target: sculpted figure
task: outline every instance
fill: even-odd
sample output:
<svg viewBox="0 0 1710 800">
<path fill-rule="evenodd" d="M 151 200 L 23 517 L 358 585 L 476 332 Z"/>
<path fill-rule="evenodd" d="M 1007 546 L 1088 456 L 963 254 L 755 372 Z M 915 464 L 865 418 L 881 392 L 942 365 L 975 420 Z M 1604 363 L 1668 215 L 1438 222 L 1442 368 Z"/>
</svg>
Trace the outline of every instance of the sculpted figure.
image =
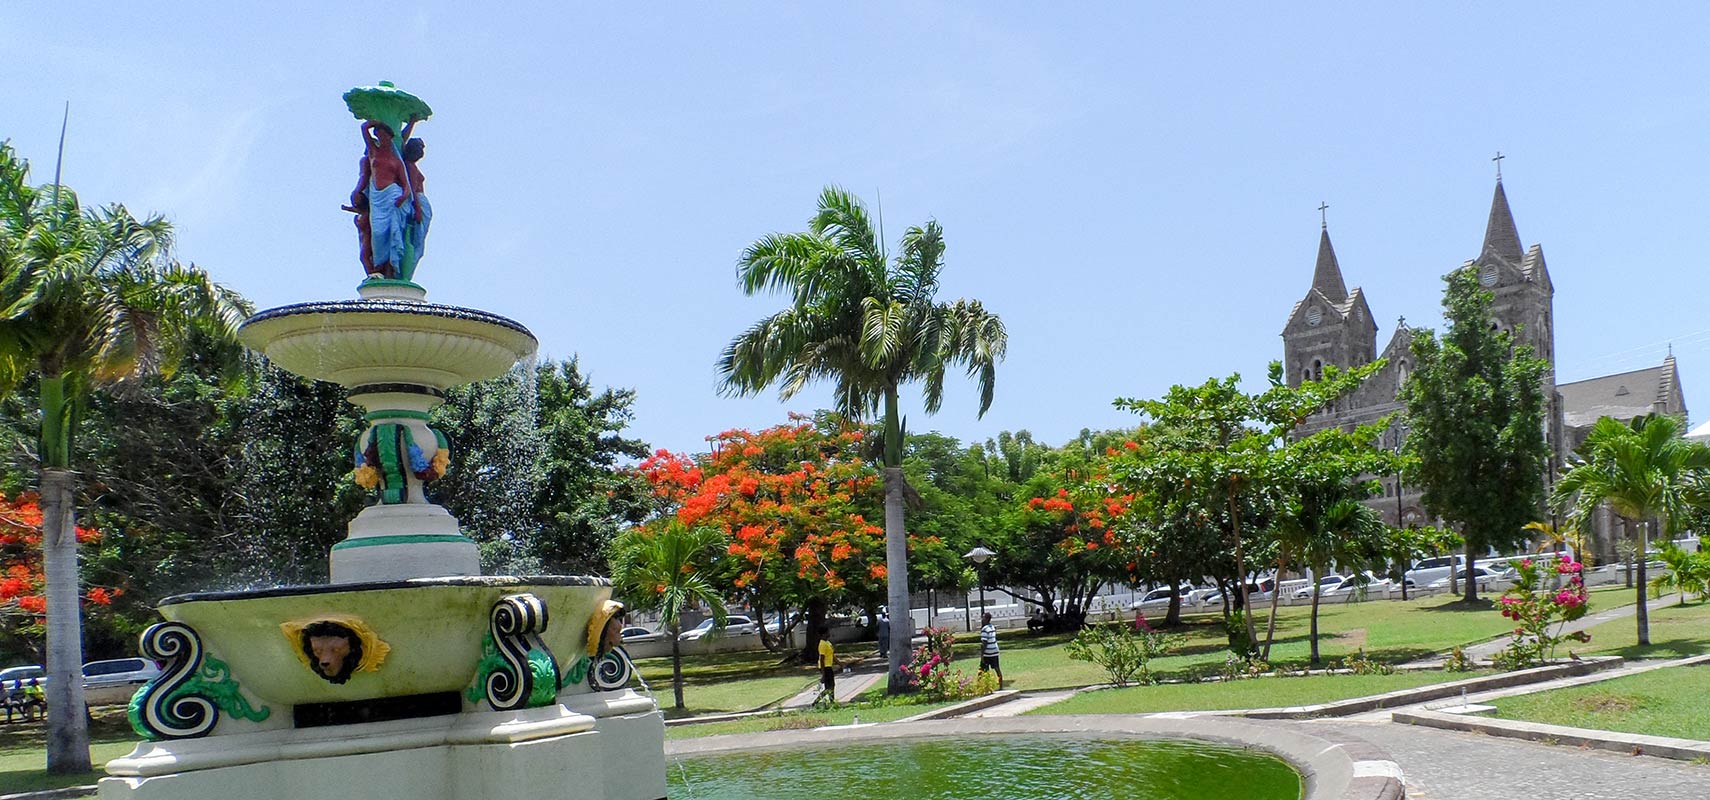
<svg viewBox="0 0 1710 800">
<path fill-rule="evenodd" d="M 425 241 L 432 219 L 432 208 L 425 193 L 424 179 L 418 164 L 425 151 L 425 144 L 421 138 L 408 138 L 402 152 L 414 200 L 414 213 L 408 229 L 408 239 L 411 249 L 409 272 L 413 272 L 413 265 L 424 255 Z M 406 128 L 406 133 L 415 124 L 411 123 Z"/>
<path fill-rule="evenodd" d="M 363 264 L 370 273 L 389 278 L 400 278 L 404 259 L 408 221 L 414 210 L 408 171 L 397 147 L 393 131 L 385 125 L 366 120 L 361 128 L 365 146 L 365 155 L 362 160 L 366 181 L 367 216 L 372 260 Z M 407 138 L 413 123 L 405 125 L 404 134 Z"/>
</svg>

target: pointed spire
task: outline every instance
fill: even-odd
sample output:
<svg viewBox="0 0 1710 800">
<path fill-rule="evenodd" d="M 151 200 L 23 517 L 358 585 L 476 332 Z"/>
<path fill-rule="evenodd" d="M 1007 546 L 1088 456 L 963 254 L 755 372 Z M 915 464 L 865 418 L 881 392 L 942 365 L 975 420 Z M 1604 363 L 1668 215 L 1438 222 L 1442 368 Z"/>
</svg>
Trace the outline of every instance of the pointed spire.
<svg viewBox="0 0 1710 800">
<path fill-rule="evenodd" d="M 1499 177 L 1496 186 L 1481 255 L 1492 254 L 1515 264 L 1519 263 L 1524 255 L 1519 235 L 1506 196 L 1502 182 Z"/>
<path fill-rule="evenodd" d="M 1321 237 L 1312 286 L 1327 297 L 1331 302 L 1341 303 L 1348 298 L 1348 292 L 1339 267 L 1326 227 L 1321 230 Z"/>
</svg>

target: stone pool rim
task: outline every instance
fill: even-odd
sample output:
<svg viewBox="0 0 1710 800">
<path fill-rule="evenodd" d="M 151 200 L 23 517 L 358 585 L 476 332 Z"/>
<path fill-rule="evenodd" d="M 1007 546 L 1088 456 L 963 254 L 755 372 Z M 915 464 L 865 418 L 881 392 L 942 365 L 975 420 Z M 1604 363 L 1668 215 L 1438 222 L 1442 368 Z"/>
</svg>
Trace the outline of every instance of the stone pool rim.
<svg viewBox="0 0 1710 800">
<path fill-rule="evenodd" d="M 1218 717 L 1161 718 L 1138 715 L 1068 715 L 1054 716 L 954 719 L 742 734 L 729 734 L 666 741 L 668 759 L 751 751 L 801 749 L 830 744 L 876 743 L 926 738 L 997 735 L 1069 735 L 1113 738 L 1180 739 L 1261 751 L 1279 757 L 1301 774 L 1304 800 L 1398 800 L 1405 795 L 1400 767 L 1379 749 L 1363 743 L 1339 743 L 1301 730 L 1298 726 Z"/>
</svg>

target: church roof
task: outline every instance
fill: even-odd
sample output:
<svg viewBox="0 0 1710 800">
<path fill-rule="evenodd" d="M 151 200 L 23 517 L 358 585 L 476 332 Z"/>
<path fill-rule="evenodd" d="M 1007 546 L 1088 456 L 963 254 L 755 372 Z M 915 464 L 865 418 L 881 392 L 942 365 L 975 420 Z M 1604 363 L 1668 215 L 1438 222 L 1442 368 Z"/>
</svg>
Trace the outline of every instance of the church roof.
<svg viewBox="0 0 1710 800">
<path fill-rule="evenodd" d="M 1348 292 L 1326 227 L 1322 229 L 1312 286 L 1333 303 L 1339 304 L 1348 299 Z"/>
<path fill-rule="evenodd" d="M 1647 368 L 1558 385 L 1557 390 L 1563 401 L 1564 421 L 1569 427 L 1580 428 L 1589 427 L 1604 415 L 1625 421 L 1650 413 L 1671 413 L 1677 408 L 1684 414 L 1684 403 L 1679 394 L 1679 377 L 1674 357 L 1670 354 L 1660 365 Z"/>
<path fill-rule="evenodd" d="M 1513 264 L 1519 264 L 1524 256 L 1523 249 L 1502 183 L 1498 178 L 1489 217 L 1481 255 L 1492 254 Z"/>
</svg>

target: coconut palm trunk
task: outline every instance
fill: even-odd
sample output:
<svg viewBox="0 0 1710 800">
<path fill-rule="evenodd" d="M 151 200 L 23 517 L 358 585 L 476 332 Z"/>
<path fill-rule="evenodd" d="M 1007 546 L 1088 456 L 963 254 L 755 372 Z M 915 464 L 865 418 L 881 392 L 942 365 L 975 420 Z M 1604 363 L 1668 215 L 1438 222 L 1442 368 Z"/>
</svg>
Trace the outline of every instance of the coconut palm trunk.
<svg viewBox="0 0 1710 800">
<path fill-rule="evenodd" d="M 68 395 L 65 376 L 45 371 L 40 383 L 42 422 L 40 443 L 41 469 L 39 485 L 43 515 L 42 555 L 45 582 L 47 657 L 44 691 L 47 707 L 47 771 L 54 774 L 83 773 L 91 769 L 82 679 L 82 635 L 75 511 L 76 476 L 69 468 L 73 405 Z"/>
<path fill-rule="evenodd" d="M 1655 520 L 1648 520 L 1637 525 L 1638 545 L 1636 549 L 1637 591 L 1636 607 L 1637 631 L 1637 645 L 1642 646 L 1650 645 L 1646 591 L 1648 583 L 1646 575 L 1647 565 L 1647 533 L 1650 527 L 1655 524 Z"/>
<path fill-rule="evenodd" d="M 888 609 L 892 621 L 887 665 L 889 693 L 894 694 L 906 690 L 908 680 L 903 668 L 909 656 L 914 627 L 908 582 L 907 543 L 904 502 L 904 475 L 901 467 L 902 437 L 898 392 L 896 386 L 890 386 L 885 394 L 884 447 L 885 466 L 883 473 Z"/>
<path fill-rule="evenodd" d="M 685 708 L 684 690 L 679 636 L 681 632 L 679 621 L 673 620 L 669 628 L 671 638 L 672 678 L 675 709 L 680 711 Z"/>
<path fill-rule="evenodd" d="M 1310 618 L 1310 663 L 1315 665 L 1321 662 L 1319 640 L 1319 614 L 1321 597 L 1320 586 L 1315 583 L 1311 601 Z M 1327 565 L 1317 563 L 1313 570 L 1313 577 L 1316 582 L 1328 569 Z"/>
</svg>

